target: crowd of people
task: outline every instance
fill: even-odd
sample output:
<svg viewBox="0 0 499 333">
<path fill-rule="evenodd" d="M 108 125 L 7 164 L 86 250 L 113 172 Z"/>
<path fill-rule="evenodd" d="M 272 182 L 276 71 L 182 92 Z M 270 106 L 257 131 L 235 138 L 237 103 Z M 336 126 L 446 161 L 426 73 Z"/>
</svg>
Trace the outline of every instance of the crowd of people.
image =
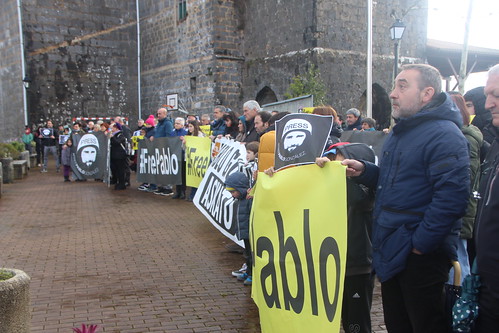
<svg viewBox="0 0 499 333">
<path fill-rule="evenodd" d="M 485 87 L 473 89 L 464 95 L 442 92 L 440 72 L 429 65 L 405 65 L 397 76 L 391 93 L 393 125 L 388 129 L 377 128 L 375 119 L 362 117 L 358 109 L 352 108 L 346 111 L 344 119 L 330 105 L 313 108 L 313 114 L 333 116 L 333 125 L 323 154 L 315 161 L 320 167 L 331 160 L 341 161 L 347 168 L 348 254 L 343 303 L 343 325 L 346 332 L 371 332 L 370 311 L 375 275 L 380 279 L 386 328 L 390 332 L 449 332 L 448 315 L 444 310 L 444 285 L 448 280 L 452 259 L 459 262 L 465 277 L 469 273 L 471 264 L 476 260 L 482 284 L 480 295 L 480 313 L 474 328 L 476 332 L 497 332 L 499 324 L 499 273 L 498 222 L 499 186 L 496 180 L 499 170 L 499 64 L 490 69 Z M 119 191 L 130 185 L 130 171 L 136 164 L 136 156 L 130 155 L 125 147 L 135 137 L 151 141 L 163 137 L 177 137 L 185 145 L 185 136 L 233 139 L 247 145 L 247 162 L 240 171 L 230 175 L 225 181 L 225 188 L 239 202 L 237 237 L 245 243 L 245 264 L 231 273 L 246 285 L 252 285 L 252 262 L 248 231 L 253 189 L 259 171 L 274 174 L 275 122 L 289 113 L 262 111 L 257 101 L 244 102 L 241 115 L 219 104 L 213 108 L 213 121 L 209 115 L 169 118 L 167 108 L 160 108 L 145 120 L 139 120 L 134 132 L 118 116 L 110 122 L 78 122 L 55 129 L 51 120 L 32 133 L 29 127 L 21 139 L 31 151 L 31 141 L 36 141 L 37 163 L 46 172 L 49 155 L 55 156 L 56 172 L 63 164 L 65 181 L 70 181 L 71 163 L 67 153 L 72 145 L 71 134 L 102 131 L 109 135 L 111 142 L 111 181 Z M 341 142 L 342 131 L 384 131 L 387 135 L 378 165 L 368 145 Z M 195 187 L 187 194 L 184 163 L 183 184 L 174 186 L 167 184 L 141 184 L 137 189 L 191 202 L 196 192 Z M 64 142 L 59 139 L 59 135 L 66 135 Z"/>
<path fill-rule="evenodd" d="M 375 164 L 374 154 L 367 144 L 340 142 L 341 130 L 374 131 L 377 123 L 371 118 L 361 118 L 358 109 L 349 109 L 346 114 L 347 127 L 343 129 L 334 109 L 330 107 L 315 107 L 312 113 L 333 116 L 335 121 L 324 156 L 317 158 L 316 162 L 320 167 L 331 160 L 341 161 L 347 168 L 347 207 L 348 233 L 346 273 L 342 309 L 342 323 L 346 332 L 371 332 L 370 308 L 372 300 L 374 275 L 380 280 L 385 322 L 388 332 L 451 332 L 452 315 L 446 310 L 444 286 L 448 280 L 452 262 L 458 262 L 462 270 L 461 282 L 469 273 L 471 264 L 476 261 L 481 282 L 478 318 L 469 325 L 473 332 L 494 332 L 499 326 L 499 289 L 495 282 L 499 277 L 498 219 L 499 199 L 497 176 L 499 172 L 499 64 L 490 69 L 486 86 L 469 92 L 463 96 L 456 92 L 446 93 L 442 91 L 440 74 L 432 65 L 403 65 L 390 95 L 395 123 L 390 129 L 382 129 L 387 135 L 380 157 L 380 164 Z M 258 169 L 271 176 L 275 173 L 272 164 L 275 135 L 266 143 L 266 138 L 272 135 L 272 120 L 267 126 L 261 112 L 252 112 L 252 102 L 244 105 L 246 119 L 254 120 L 246 129 L 246 136 L 255 128 L 259 135 Z M 238 234 L 248 248 L 245 231 L 249 222 L 248 213 L 251 208 L 251 187 L 256 178 L 236 172 L 226 179 L 225 186 L 232 196 L 240 201 Z M 242 268 L 231 274 L 251 285 L 251 249 L 245 249 L 247 260 Z"/>
</svg>

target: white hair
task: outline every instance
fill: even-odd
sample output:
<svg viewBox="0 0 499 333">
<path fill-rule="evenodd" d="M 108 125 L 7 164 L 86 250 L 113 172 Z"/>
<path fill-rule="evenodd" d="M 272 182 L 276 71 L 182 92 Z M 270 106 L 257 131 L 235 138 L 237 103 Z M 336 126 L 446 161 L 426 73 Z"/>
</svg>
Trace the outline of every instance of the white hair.
<svg viewBox="0 0 499 333">
<path fill-rule="evenodd" d="M 181 117 L 177 117 L 175 120 L 175 122 L 178 122 L 182 124 L 183 127 L 185 124 L 185 119 Z"/>
<path fill-rule="evenodd" d="M 249 100 L 243 104 L 243 108 L 246 107 L 251 110 L 256 109 L 258 112 L 261 111 L 261 108 L 258 102 L 254 100 Z"/>
</svg>

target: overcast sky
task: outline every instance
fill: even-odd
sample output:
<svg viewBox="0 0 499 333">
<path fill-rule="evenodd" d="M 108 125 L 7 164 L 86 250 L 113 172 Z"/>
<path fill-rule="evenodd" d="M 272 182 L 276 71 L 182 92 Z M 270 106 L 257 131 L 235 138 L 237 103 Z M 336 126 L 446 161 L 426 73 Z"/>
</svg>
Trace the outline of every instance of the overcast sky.
<svg viewBox="0 0 499 333">
<path fill-rule="evenodd" d="M 464 39 L 464 28 L 469 4 L 469 0 L 428 0 L 428 38 L 462 44 Z M 499 49 L 499 37 L 496 36 L 499 29 L 499 0 L 473 0 L 473 5 L 469 39 L 469 45 L 494 49 Z M 485 85 L 486 73 L 472 74 L 466 82 L 465 90 Z"/>
<path fill-rule="evenodd" d="M 464 38 L 464 26 L 468 10 L 469 0 L 429 0 L 428 21 L 428 38 L 449 41 L 449 42 L 462 43 Z M 469 41 L 470 45 L 495 49 L 499 49 L 499 39 L 496 34 L 499 29 L 499 0 L 473 0 L 473 5 Z"/>
</svg>

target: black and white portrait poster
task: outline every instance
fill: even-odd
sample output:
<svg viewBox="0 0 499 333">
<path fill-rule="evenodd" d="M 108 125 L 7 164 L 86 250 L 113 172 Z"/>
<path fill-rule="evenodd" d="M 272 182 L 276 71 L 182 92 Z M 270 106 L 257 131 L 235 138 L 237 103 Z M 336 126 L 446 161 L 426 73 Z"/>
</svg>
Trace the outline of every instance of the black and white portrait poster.
<svg viewBox="0 0 499 333">
<path fill-rule="evenodd" d="M 93 132 L 95 133 L 81 134 L 76 134 L 72 135 L 73 144 L 72 149 L 71 167 L 74 174 L 78 179 L 104 179 L 107 173 L 108 145 L 108 139 L 104 132 Z"/>
<path fill-rule="evenodd" d="M 276 171 L 287 166 L 307 164 L 315 163 L 315 159 L 321 155 L 330 133 L 332 125 L 332 116 L 323 116 L 311 114 L 300 113 L 298 114 L 289 114 L 276 122 L 275 162 L 274 167 Z"/>
<path fill-rule="evenodd" d="M 163 137 L 155 138 L 152 142 L 144 139 L 139 141 L 137 155 L 138 153 L 137 181 L 147 183 L 163 185 L 177 185 L 182 183 L 182 141 L 177 137 Z"/>
<path fill-rule="evenodd" d="M 52 128 L 41 128 L 40 131 L 41 138 L 47 139 L 45 138 L 52 138 L 50 137 L 54 136 L 54 129 Z"/>
</svg>

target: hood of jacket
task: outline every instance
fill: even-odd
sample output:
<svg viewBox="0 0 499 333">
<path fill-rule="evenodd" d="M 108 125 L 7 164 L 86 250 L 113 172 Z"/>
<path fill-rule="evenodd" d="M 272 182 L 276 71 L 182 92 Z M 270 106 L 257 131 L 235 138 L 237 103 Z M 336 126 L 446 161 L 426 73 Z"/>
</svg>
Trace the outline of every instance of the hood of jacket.
<svg viewBox="0 0 499 333">
<path fill-rule="evenodd" d="M 415 114 L 407 118 L 401 118 L 396 120 L 396 124 L 393 128 L 393 132 L 395 135 L 411 128 L 416 127 L 422 123 L 429 121 L 442 120 L 447 120 L 451 121 L 461 128 L 463 124 L 462 117 L 459 110 L 447 93 L 440 93 L 437 97 Z"/>
<path fill-rule="evenodd" d="M 337 149 L 344 157 L 348 159 L 352 159 L 368 161 L 375 164 L 375 154 L 372 148 L 370 148 L 367 144 L 363 143 L 348 143 L 350 144 L 338 145 Z"/>
<path fill-rule="evenodd" d="M 473 125 L 466 125 L 461 128 L 461 132 L 462 131 L 464 135 L 470 136 L 478 142 L 479 146 L 481 146 L 483 140 L 483 136 L 479 128 Z"/>
<path fill-rule="evenodd" d="M 248 177 L 242 172 L 234 172 L 227 177 L 225 181 L 225 187 L 227 190 L 234 189 L 240 193 L 243 199 L 246 195 L 247 191 L 250 186 Z"/>
</svg>

